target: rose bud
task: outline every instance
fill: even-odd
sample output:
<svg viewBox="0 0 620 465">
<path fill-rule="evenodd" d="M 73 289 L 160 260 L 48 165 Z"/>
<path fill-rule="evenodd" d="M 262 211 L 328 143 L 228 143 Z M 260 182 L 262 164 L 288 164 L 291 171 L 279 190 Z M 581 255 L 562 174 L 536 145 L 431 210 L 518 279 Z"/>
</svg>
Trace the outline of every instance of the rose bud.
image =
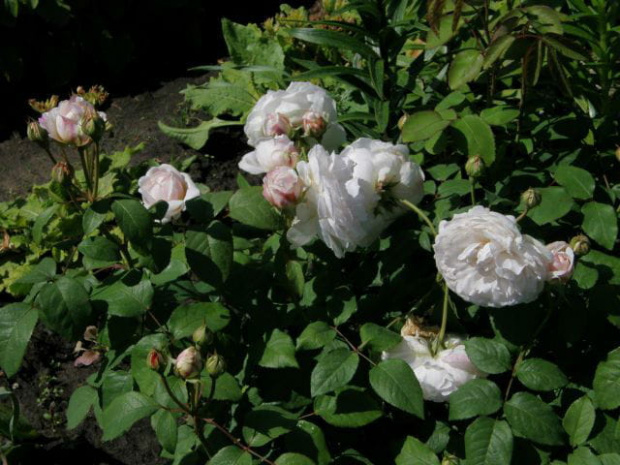
<svg viewBox="0 0 620 465">
<path fill-rule="evenodd" d="M 165 367 L 165 359 L 162 353 L 154 348 L 148 352 L 146 363 L 148 367 L 153 370 L 158 371 L 162 371 Z"/>
<path fill-rule="evenodd" d="M 73 145 L 79 147 L 89 144 L 92 140 L 90 136 L 84 132 L 83 125 L 87 116 L 95 111 L 93 106 L 81 97 L 74 95 L 71 99 L 62 101 L 58 106 L 42 114 L 38 121 L 41 126 L 47 130 L 50 138 L 55 140 L 60 143 Z"/>
<path fill-rule="evenodd" d="M 400 118 L 398 121 L 397 125 L 400 131 L 401 129 L 401 132 L 403 128 L 410 115 L 406 113 L 404 113 Z"/>
<path fill-rule="evenodd" d="M 223 357 L 216 353 L 210 356 L 207 361 L 206 366 L 207 371 L 211 376 L 216 377 L 223 373 L 226 369 L 226 365 Z"/>
<path fill-rule="evenodd" d="M 51 176 L 52 180 L 56 182 L 61 185 L 69 185 L 73 176 L 74 172 L 73 167 L 68 163 L 64 161 L 59 161 L 52 169 Z"/>
<path fill-rule="evenodd" d="M 266 200 L 274 206 L 281 209 L 296 203 L 300 197 L 302 192 L 302 183 L 296 171 L 292 168 L 284 166 L 279 166 L 268 173 L 263 179 L 263 195 Z"/>
<path fill-rule="evenodd" d="M 31 121 L 27 127 L 27 136 L 30 141 L 34 142 L 43 147 L 47 147 L 49 144 L 49 138 L 48 133 L 39 123 L 35 121 Z"/>
<path fill-rule="evenodd" d="M 204 325 L 195 330 L 192 335 L 192 338 L 195 343 L 200 346 L 207 345 L 211 344 L 213 342 L 214 336 L 212 331 Z"/>
<path fill-rule="evenodd" d="M 302 120 L 302 125 L 304 132 L 304 136 L 311 137 L 316 139 L 320 139 L 324 133 L 327 127 L 327 123 L 323 117 L 319 114 L 313 111 L 308 111 L 303 115 Z"/>
<path fill-rule="evenodd" d="M 90 137 L 95 141 L 99 141 L 103 135 L 106 129 L 106 118 L 104 113 L 100 112 L 96 112 L 93 107 L 93 109 L 88 111 L 82 123 L 82 129 L 85 134 Z"/>
<path fill-rule="evenodd" d="M 485 165 L 483 161 L 480 156 L 477 155 L 473 157 L 470 157 L 466 163 L 465 168 L 467 175 L 471 178 L 475 179 L 481 177 L 485 170 Z"/>
<path fill-rule="evenodd" d="M 539 205 L 541 201 L 541 196 L 538 190 L 530 188 L 524 192 L 521 196 L 523 202 L 528 210 L 533 208 Z"/>
<path fill-rule="evenodd" d="M 188 379 L 197 376 L 203 367 L 201 355 L 195 347 L 191 346 L 181 352 L 178 356 L 175 363 L 175 368 L 178 375 L 185 379 Z"/>
<path fill-rule="evenodd" d="M 581 234 L 572 238 L 570 242 L 570 247 L 574 252 L 578 256 L 583 256 L 589 253 L 590 249 L 590 242 L 588 237 L 582 234 Z"/>
<path fill-rule="evenodd" d="M 573 249 L 565 241 L 556 241 L 546 246 L 549 251 L 553 254 L 553 260 L 548 269 L 550 273 L 549 280 L 553 282 L 566 283 L 570 278 L 574 269 L 574 261 L 575 255 Z"/>
<path fill-rule="evenodd" d="M 283 135 L 288 135 L 291 130 L 291 125 L 289 119 L 284 115 L 280 113 L 270 113 L 266 118 L 264 131 L 267 136 L 272 137 Z"/>
</svg>

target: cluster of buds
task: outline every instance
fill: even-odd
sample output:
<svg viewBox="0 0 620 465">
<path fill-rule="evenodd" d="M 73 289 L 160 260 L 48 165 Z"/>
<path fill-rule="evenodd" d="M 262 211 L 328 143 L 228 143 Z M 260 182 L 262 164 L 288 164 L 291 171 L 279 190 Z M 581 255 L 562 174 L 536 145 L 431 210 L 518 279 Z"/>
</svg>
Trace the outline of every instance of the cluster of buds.
<svg viewBox="0 0 620 465">
<path fill-rule="evenodd" d="M 58 95 L 54 95 L 47 100 L 43 101 L 38 101 L 34 99 L 30 99 L 28 102 L 31 108 L 37 112 L 42 114 L 48 111 L 57 106 L 59 99 Z"/>
<path fill-rule="evenodd" d="M 109 93 L 100 85 L 93 85 L 87 92 L 82 86 L 78 86 L 75 93 L 93 105 L 99 106 L 103 105 L 109 96 Z"/>
</svg>

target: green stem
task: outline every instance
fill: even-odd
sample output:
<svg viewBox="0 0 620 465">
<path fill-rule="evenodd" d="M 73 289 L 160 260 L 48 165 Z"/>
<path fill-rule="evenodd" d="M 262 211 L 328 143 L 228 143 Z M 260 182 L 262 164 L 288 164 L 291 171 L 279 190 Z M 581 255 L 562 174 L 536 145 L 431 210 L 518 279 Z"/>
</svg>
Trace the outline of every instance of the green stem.
<svg viewBox="0 0 620 465">
<path fill-rule="evenodd" d="M 526 207 L 522 213 L 516 218 L 516 221 L 519 222 L 525 218 L 525 217 L 529 211 L 530 210 Z"/>
<path fill-rule="evenodd" d="M 192 413 L 188 407 L 188 406 L 184 404 L 175 396 L 170 387 L 165 377 L 162 373 L 159 373 L 160 378 L 168 395 L 173 401 L 176 404 L 186 413 L 191 415 Z"/>
<path fill-rule="evenodd" d="M 437 236 L 436 230 L 433 224 L 426 214 L 420 209 L 416 206 L 407 200 L 401 198 L 401 203 L 416 213 L 430 228 L 433 235 Z"/>
<path fill-rule="evenodd" d="M 472 177 L 470 177 L 470 190 L 471 202 L 472 206 L 476 204 L 475 197 L 475 190 L 476 182 L 474 178 Z"/>
<path fill-rule="evenodd" d="M 100 160 L 99 161 L 100 155 L 100 151 L 99 144 L 95 142 L 95 149 L 93 155 L 94 160 L 93 161 L 94 168 L 93 171 L 93 201 L 95 201 L 97 197 L 98 191 L 99 180 Z"/>
<path fill-rule="evenodd" d="M 440 330 L 438 336 L 438 345 L 442 347 L 445 336 L 447 326 L 448 312 L 448 308 L 450 300 L 449 295 L 449 290 L 447 285 L 444 281 L 444 295 L 442 311 L 442 318 Z"/>
</svg>

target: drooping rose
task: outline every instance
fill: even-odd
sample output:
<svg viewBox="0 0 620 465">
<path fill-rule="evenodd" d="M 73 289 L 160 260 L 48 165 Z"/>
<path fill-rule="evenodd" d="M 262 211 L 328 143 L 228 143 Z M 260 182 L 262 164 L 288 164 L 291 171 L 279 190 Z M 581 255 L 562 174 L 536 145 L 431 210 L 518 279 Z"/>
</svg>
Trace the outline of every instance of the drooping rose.
<svg viewBox="0 0 620 465">
<path fill-rule="evenodd" d="M 105 113 L 96 111 L 92 104 L 88 102 L 81 97 L 74 95 L 68 100 L 61 101 L 58 106 L 42 114 L 38 121 L 41 126 L 46 130 L 50 138 L 60 143 L 73 145 L 79 147 L 84 146 L 92 142 L 92 138 L 85 132 L 85 123 L 96 118 L 106 121 L 106 117 Z"/>
<path fill-rule="evenodd" d="M 445 348 L 440 350 L 433 356 L 428 339 L 416 336 L 404 336 L 402 342 L 389 351 L 382 353 L 382 359 L 400 359 L 405 361 L 414 372 L 421 386 L 424 399 L 436 402 L 445 402 L 453 392 L 470 380 L 486 376 L 486 374 L 477 369 L 471 362 L 466 353 L 462 338 L 455 336 L 451 336 L 444 341 Z"/>
<path fill-rule="evenodd" d="M 547 245 L 547 249 L 552 253 L 553 259 L 549 267 L 550 276 L 548 280 L 552 281 L 564 283 L 568 281 L 572 275 L 574 268 L 574 262 L 575 254 L 569 244 L 563 241 L 557 241 Z"/>
<path fill-rule="evenodd" d="M 292 168 L 285 166 L 279 166 L 267 173 L 263 180 L 263 196 L 271 204 L 280 209 L 295 204 L 300 197 L 302 192 L 303 186 L 296 171 Z"/>
<path fill-rule="evenodd" d="M 203 365 L 202 358 L 196 347 L 190 346 L 179 354 L 175 362 L 175 367 L 176 371 L 182 378 L 186 379 L 195 377 L 201 372 Z"/>
<path fill-rule="evenodd" d="M 457 214 L 449 221 L 441 221 L 434 246 L 436 266 L 450 289 L 466 301 L 486 307 L 501 307 L 531 302 L 536 299 L 542 290 L 549 275 L 548 269 L 553 259 L 551 252 L 539 241 L 520 232 L 514 217 L 500 214 L 480 206 L 475 206 L 465 213 Z"/>
<path fill-rule="evenodd" d="M 180 172 L 170 165 L 163 164 L 159 166 L 150 168 L 144 176 L 139 179 L 138 183 L 139 187 L 138 191 L 142 196 L 142 201 L 145 207 L 148 208 L 160 201 L 165 201 L 168 205 L 167 211 L 161 223 L 167 223 L 173 219 L 178 218 L 185 209 L 185 202 L 200 195 L 200 193 L 198 189 L 191 179 L 188 174 Z"/>
<path fill-rule="evenodd" d="M 260 141 L 281 134 L 288 134 L 286 121 L 292 130 L 300 129 L 303 134 L 303 118 L 309 111 L 324 120 L 325 128 L 319 139 L 308 135 L 306 142 L 312 145 L 319 143 L 329 150 L 333 150 L 339 147 L 345 140 L 345 134 L 343 128 L 337 124 L 337 115 L 335 102 L 324 89 L 307 82 L 292 82 L 286 90 L 270 91 L 260 98 L 248 116 L 244 129 L 250 145 L 256 148 Z"/>
<path fill-rule="evenodd" d="M 257 144 L 255 150 L 243 156 L 239 164 L 239 168 L 251 174 L 261 174 L 266 173 L 280 166 L 295 167 L 299 157 L 298 152 L 293 142 L 286 136 L 282 135 L 274 138 L 261 141 Z"/>
</svg>

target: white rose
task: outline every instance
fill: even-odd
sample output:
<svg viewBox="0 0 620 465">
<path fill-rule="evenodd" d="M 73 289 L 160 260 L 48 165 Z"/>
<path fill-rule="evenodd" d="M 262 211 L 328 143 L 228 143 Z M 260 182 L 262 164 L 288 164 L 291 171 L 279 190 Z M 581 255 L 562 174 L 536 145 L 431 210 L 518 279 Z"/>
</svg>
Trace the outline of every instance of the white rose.
<svg viewBox="0 0 620 465">
<path fill-rule="evenodd" d="M 268 173 L 263 180 L 263 195 L 266 200 L 274 206 L 280 209 L 296 203 L 301 196 L 302 188 L 302 184 L 296 171 L 292 168 L 284 166 L 279 166 Z"/>
<path fill-rule="evenodd" d="M 317 145 L 309 151 L 307 162 L 298 162 L 297 171 L 305 187 L 302 201 L 296 206 L 296 216 L 287 234 L 288 241 L 295 246 L 305 245 L 318 236 L 338 257 L 342 257 L 346 251 L 352 251 L 358 247 L 366 234 L 364 226 L 369 214 L 363 209 L 363 204 L 347 193 L 345 183 L 352 177 L 352 164 L 347 158 L 334 154 L 330 154 L 321 146 Z"/>
<path fill-rule="evenodd" d="M 258 143 L 255 150 L 243 156 L 239 164 L 239 168 L 251 174 L 259 174 L 266 173 L 280 166 L 294 167 L 298 160 L 298 152 L 293 142 L 286 136 L 278 136 L 274 138 L 263 140 Z"/>
<path fill-rule="evenodd" d="M 550 275 L 548 280 L 564 283 L 571 279 L 570 278 L 574 270 L 574 261 L 575 255 L 573 249 L 565 241 L 556 241 L 546 246 L 548 250 L 552 253 L 553 258 L 549 268 Z"/>
<path fill-rule="evenodd" d="M 139 187 L 138 191 L 142 196 L 142 201 L 145 207 L 148 208 L 160 201 L 165 201 L 168 205 L 168 209 L 161 223 L 167 223 L 173 219 L 178 218 L 185 209 L 185 202 L 200 195 L 200 193 L 198 189 L 191 179 L 188 174 L 180 172 L 170 165 L 163 164 L 159 166 L 150 168 L 145 175 L 138 180 Z"/>
<path fill-rule="evenodd" d="M 80 97 L 75 95 L 68 100 L 61 101 L 58 106 L 42 114 L 38 121 L 41 126 L 48 132 L 49 137 L 61 143 L 74 145 L 80 147 L 88 144 L 93 140 L 84 131 L 83 126 L 88 119 L 96 116 L 106 121 L 106 117 L 105 113 L 96 111 L 92 104 Z"/>
<path fill-rule="evenodd" d="M 475 206 L 465 213 L 457 214 L 449 221 L 441 221 L 434 246 L 436 265 L 449 288 L 466 301 L 482 306 L 491 307 L 501 307 L 531 302 L 537 298 L 543 288 L 548 276 L 548 268 L 552 261 L 552 254 L 537 240 L 520 232 L 514 217 L 502 215 L 480 206 Z"/>
<path fill-rule="evenodd" d="M 404 336 L 401 343 L 389 351 L 382 353 L 382 359 L 400 359 L 405 361 L 414 372 L 421 386 L 424 399 L 436 402 L 444 402 L 448 400 L 449 396 L 464 384 L 473 379 L 486 376 L 486 374 L 478 370 L 470 361 L 465 351 L 465 347 L 462 339 L 456 336 L 449 337 L 444 343 L 446 348 L 439 351 L 433 358 L 428 339 L 416 336 Z"/>
<path fill-rule="evenodd" d="M 244 129 L 247 136 L 249 145 L 256 147 L 260 141 L 278 134 L 288 134 L 291 128 L 302 128 L 304 116 L 309 113 L 318 116 L 324 120 L 325 128 L 320 141 L 308 136 L 307 141 L 312 145 L 319 142 L 329 150 L 335 149 L 344 142 L 345 136 L 343 128 L 337 124 L 337 115 L 335 102 L 322 88 L 307 82 L 292 82 L 286 90 L 270 91 L 260 98 L 248 116 Z"/>
</svg>

